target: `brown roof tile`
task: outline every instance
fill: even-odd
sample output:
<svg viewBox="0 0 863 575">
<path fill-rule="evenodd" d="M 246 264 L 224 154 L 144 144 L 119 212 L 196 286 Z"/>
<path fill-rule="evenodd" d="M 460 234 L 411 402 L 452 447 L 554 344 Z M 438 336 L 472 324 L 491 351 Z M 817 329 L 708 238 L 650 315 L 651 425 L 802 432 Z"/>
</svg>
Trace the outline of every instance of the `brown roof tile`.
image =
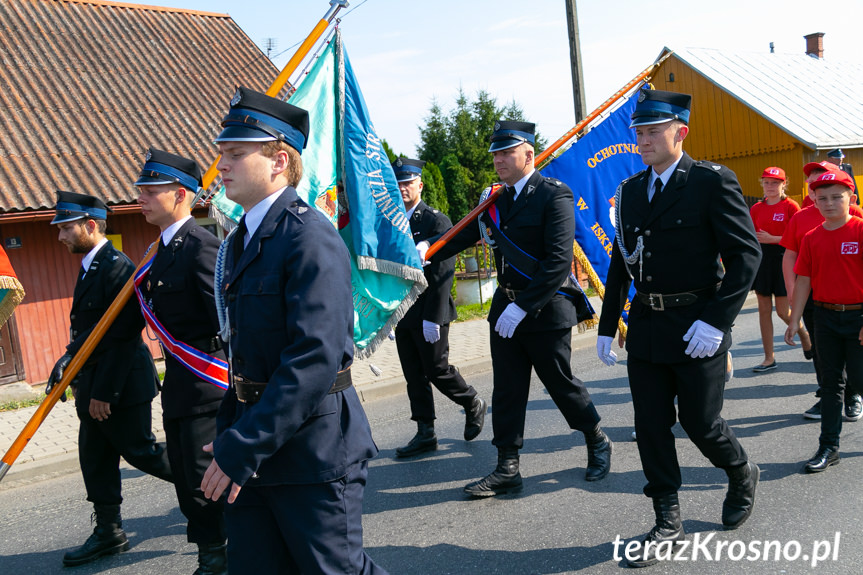
<svg viewBox="0 0 863 575">
<path fill-rule="evenodd" d="M 236 84 L 264 91 L 279 72 L 228 15 L 105 1 L 71 0 L 0 0 L 0 214 L 53 207 L 56 189 L 98 194 L 109 204 L 133 203 L 136 193 L 133 185 L 146 148 L 153 146 L 197 159 L 204 170 L 216 156 L 212 142 Z"/>
</svg>

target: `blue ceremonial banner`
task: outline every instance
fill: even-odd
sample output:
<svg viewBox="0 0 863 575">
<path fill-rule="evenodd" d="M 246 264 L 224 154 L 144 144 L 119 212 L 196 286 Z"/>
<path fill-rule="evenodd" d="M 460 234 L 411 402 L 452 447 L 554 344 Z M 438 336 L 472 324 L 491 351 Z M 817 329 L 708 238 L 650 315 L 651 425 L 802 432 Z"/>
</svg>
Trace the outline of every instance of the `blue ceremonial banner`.
<svg viewBox="0 0 863 575">
<path fill-rule="evenodd" d="M 602 284 L 606 282 L 615 233 L 614 225 L 613 200 L 617 186 L 623 180 L 646 168 L 638 151 L 634 130 L 629 128 L 630 118 L 636 103 L 635 97 L 630 99 L 586 135 L 575 142 L 568 150 L 552 161 L 542 171 L 544 176 L 557 178 L 567 184 L 573 191 L 575 203 L 576 227 L 575 238 Z M 627 304 L 624 319 L 628 310 Z"/>
</svg>

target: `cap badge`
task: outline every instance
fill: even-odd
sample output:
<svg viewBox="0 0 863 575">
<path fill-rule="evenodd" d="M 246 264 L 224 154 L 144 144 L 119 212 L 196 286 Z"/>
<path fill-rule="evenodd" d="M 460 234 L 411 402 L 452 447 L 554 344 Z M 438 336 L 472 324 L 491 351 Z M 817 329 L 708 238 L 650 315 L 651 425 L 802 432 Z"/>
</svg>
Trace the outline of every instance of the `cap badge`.
<svg viewBox="0 0 863 575">
<path fill-rule="evenodd" d="M 242 97 L 241 93 L 239 89 L 238 88 L 230 102 L 230 106 L 235 106 L 240 102 Z"/>
<path fill-rule="evenodd" d="M 501 128 L 500 123 L 498 122 L 496 122 L 494 126 L 494 131 L 499 131 Z"/>
<path fill-rule="evenodd" d="M 646 93 L 645 90 L 641 90 L 638 95 L 637 102 L 641 103 L 641 102 L 645 101 L 646 97 Z"/>
<path fill-rule="evenodd" d="M 148 150 L 145 157 L 145 161 L 150 161 L 152 156 L 151 150 L 148 149 Z"/>
<path fill-rule="evenodd" d="M 396 161 L 396 167 L 402 167 L 403 165 L 403 163 L 400 157 Z"/>
</svg>

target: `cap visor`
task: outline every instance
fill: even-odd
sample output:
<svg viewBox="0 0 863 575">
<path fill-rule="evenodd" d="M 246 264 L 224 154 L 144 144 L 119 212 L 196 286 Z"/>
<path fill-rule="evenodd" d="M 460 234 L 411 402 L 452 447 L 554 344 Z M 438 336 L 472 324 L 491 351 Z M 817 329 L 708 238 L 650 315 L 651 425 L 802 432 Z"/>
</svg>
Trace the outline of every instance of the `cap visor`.
<svg viewBox="0 0 863 575">
<path fill-rule="evenodd" d="M 250 127 L 242 126 L 226 126 L 214 141 L 215 143 L 224 142 L 235 141 L 258 142 L 275 141 L 276 138 L 262 131 Z"/>
<path fill-rule="evenodd" d="M 141 176 L 133 185 L 135 186 L 160 185 L 176 183 L 176 180 L 168 179 L 167 177 L 163 178 L 158 178 L 150 176 Z"/>
<path fill-rule="evenodd" d="M 514 147 L 526 142 L 524 140 L 514 139 L 503 139 L 497 141 L 491 142 L 488 152 L 500 151 Z"/>
<path fill-rule="evenodd" d="M 56 224 L 69 222 L 85 218 L 84 216 L 78 215 L 56 215 L 50 224 Z"/>
<path fill-rule="evenodd" d="M 661 124 L 671 122 L 673 118 L 660 118 L 653 116 L 648 117 L 644 117 L 632 119 L 629 128 L 633 128 L 638 126 L 651 125 Z"/>
</svg>

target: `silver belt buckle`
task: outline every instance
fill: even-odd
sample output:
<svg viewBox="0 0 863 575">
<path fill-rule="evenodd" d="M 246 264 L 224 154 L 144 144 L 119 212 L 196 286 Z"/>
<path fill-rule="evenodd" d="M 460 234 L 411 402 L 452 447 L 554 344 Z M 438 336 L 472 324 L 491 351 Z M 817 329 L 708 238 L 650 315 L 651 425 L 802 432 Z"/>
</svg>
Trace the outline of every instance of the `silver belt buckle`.
<svg viewBox="0 0 863 575">
<path fill-rule="evenodd" d="M 512 289 L 504 287 L 503 290 L 504 288 L 505 293 L 510 301 L 514 302 L 516 298 L 516 294 Z"/>
<path fill-rule="evenodd" d="M 662 294 L 650 293 L 649 296 L 649 304 L 652 310 L 657 311 L 663 311 L 665 310 L 663 298 Z"/>
</svg>

